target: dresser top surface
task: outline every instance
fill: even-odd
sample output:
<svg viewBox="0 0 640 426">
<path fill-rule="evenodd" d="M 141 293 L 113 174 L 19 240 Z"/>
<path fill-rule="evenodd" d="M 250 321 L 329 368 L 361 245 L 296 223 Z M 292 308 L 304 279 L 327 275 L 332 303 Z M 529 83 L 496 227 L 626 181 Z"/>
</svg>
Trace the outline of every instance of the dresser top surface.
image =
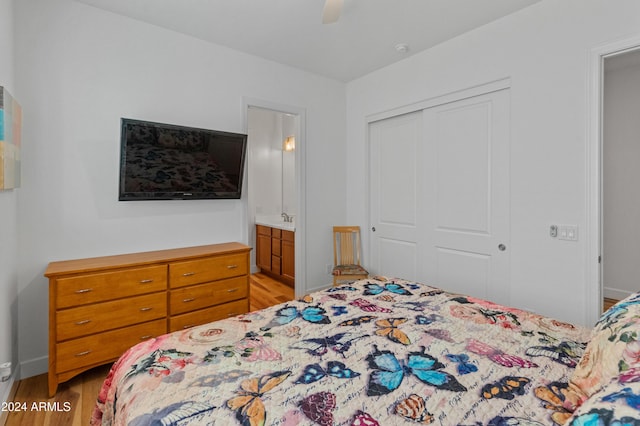
<svg viewBox="0 0 640 426">
<path fill-rule="evenodd" d="M 44 274 L 46 277 L 50 277 L 59 275 L 91 272 L 104 269 L 125 267 L 142 266 L 175 261 L 187 260 L 207 256 L 247 252 L 251 250 L 249 246 L 236 242 L 196 246 L 143 252 L 78 259 L 50 262 Z"/>
</svg>

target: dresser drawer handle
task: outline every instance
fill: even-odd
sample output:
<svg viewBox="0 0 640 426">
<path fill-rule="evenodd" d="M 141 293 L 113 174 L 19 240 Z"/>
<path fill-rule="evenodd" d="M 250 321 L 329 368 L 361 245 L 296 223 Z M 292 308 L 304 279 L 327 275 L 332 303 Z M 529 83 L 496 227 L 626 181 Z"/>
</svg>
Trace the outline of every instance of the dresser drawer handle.
<svg viewBox="0 0 640 426">
<path fill-rule="evenodd" d="M 85 289 L 76 290 L 75 292 L 76 294 L 80 294 L 87 293 L 93 291 L 93 289 L 91 288 L 87 288 Z"/>
<path fill-rule="evenodd" d="M 144 284 L 151 283 L 155 280 L 151 279 L 144 279 L 139 282 L 140 284 Z"/>
<path fill-rule="evenodd" d="M 227 269 L 234 269 L 238 268 L 238 265 L 229 265 L 228 264 Z"/>
<path fill-rule="evenodd" d="M 85 319 L 87 320 L 83 320 L 75 322 L 76 325 L 83 325 L 87 324 L 91 322 L 91 320 Z"/>
<path fill-rule="evenodd" d="M 142 341 L 147 340 L 153 337 L 152 335 L 144 335 L 146 336 L 141 336 L 140 339 Z"/>
<path fill-rule="evenodd" d="M 233 317 L 240 314 L 236 313 L 230 313 L 226 315 L 228 316 L 226 317 Z"/>
<path fill-rule="evenodd" d="M 89 350 L 86 350 L 88 351 L 85 351 L 75 354 L 75 357 L 82 357 L 87 355 L 91 353 L 93 351 Z"/>
<path fill-rule="evenodd" d="M 236 288 L 231 288 L 233 289 L 229 289 L 226 291 L 230 293 L 238 291 L 240 289 Z"/>
<path fill-rule="evenodd" d="M 183 326 L 183 329 L 187 329 L 191 328 L 195 326 L 195 324 L 191 324 Z"/>
<path fill-rule="evenodd" d="M 149 311 L 153 309 L 152 307 L 145 307 L 138 309 L 142 312 L 144 312 Z"/>
<path fill-rule="evenodd" d="M 187 277 L 195 275 L 195 272 L 187 272 L 182 274 L 183 277 Z"/>
<path fill-rule="evenodd" d="M 185 298 L 187 299 L 183 299 L 183 303 L 186 303 L 191 302 L 195 300 L 195 298 Z"/>
</svg>

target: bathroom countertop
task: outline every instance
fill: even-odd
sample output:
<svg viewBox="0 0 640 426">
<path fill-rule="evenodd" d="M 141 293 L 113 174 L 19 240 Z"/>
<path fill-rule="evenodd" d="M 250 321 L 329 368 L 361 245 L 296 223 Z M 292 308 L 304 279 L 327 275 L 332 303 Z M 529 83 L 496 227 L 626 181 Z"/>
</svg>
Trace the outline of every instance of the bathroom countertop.
<svg viewBox="0 0 640 426">
<path fill-rule="evenodd" d="M 282 217 L 274 216 L 256 216 L 255 222 L 256 224 L 270 227 L 290 231 L 295 232 L 295 222 L 285 222 Z"/>
</svg>

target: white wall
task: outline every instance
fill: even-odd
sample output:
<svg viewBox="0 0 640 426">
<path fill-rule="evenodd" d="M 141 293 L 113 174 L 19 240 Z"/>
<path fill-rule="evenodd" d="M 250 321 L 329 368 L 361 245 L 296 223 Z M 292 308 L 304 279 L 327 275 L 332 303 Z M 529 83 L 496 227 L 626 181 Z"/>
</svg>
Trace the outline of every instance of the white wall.
<svg viewBox="0 0 640 426">
<path fill-rule="evenodd" d="M 18 283 L 17 260 L 18 247 L 17 194 L 19 189 L 4 191 L 0 191 L 0 334 L 0 363 L 11 361 L 17 363 L 18 358 L 17 335 L 18 299 Z M 0 86 L 6 87 L 11 94 L 19 100 L 18 94 L 14 89 L 13 8 L 13 0 L 0 0 Z M 10 389 L 11 381 L 0 383 L 0 402 L 4 401 Z"/>
<path fill-rule="evenodd" d="M 296 155 L 295 151 L 282 151 L 282 211 L 290 215 L 297 216 L 297 208 L 298 201 L 296 191 L 296 168 L 295 159 Z M 290 114 L 285 114 L 282 116 L 283 124 L 283 138 L 294 136 L 299 143 L 300 140 L 298 128 L 297 117 Z"/>
<path fill-rule="evenodd" d="M 640 33 L 640 2 L 633 0 L 545 0 L 528 8 L 347 84 L 347 154 L 350 167 L 347 172 L 347 216 L 349 223 L 368 224 L 366 166 L 366 116 L 507 77 L 511 79 L 511 236 L 509 248 L 511 259 L 511 304 L 531 308 L 539 313 L 582 324 L 587 323 L 586 266 L 587 248 L 586 221 L 587 161 L 586 157 L 588 112 L 587 97 L 590 49 L 603 43 Z M 550 224 L 575 224 L 579 226 L 579 242 L 570 242 L 549 238 Z M 368 249 L 369 238 L 365 233 L 364 247 Z"/>
<path fill-rule="evenodd" d="M 250 187 L 248 191 L 250 210 L 249 219 L 254 220 L 256 215 L 271 216 L 279 216 L 282 212 L 282 113 L 270 110 L 251 107 L 249 111 L 248 121 L 249 125 L 248 134 L 248 175 Z"/>
<path fill-rule="evenodd" d="M 296 127 L 297 116 L 267 109 L 253 107 L 249 109 L 248 126 L 248 149 L 249 171 L 248 176 L 250 185 L 248 193 L 250 198 L 250 219 L 257 215 L 280 217 L 282 211 L 295 216 L 297 203 L 295 188 L 296 179 L 295 172 L 295 151 L 283 152 L 283 142 L 286 137 L 297 133 Z"/>
<path fill-rule="evenodd" d="M 346 196 L 342 186 L 345 178 L 343 159 L 345 140 L 345 85 L 340 83 L 103 11 L 69 0 L 22 0 L 16 4 L 16 72 L 24 113 L 23 185 L 19 205 L 19 343 L 23 378 L 47 370 L 47 281 L 42 277 L 48 261 L 230 241 L 248 242 L 246 200 L 117 202 L 120 116 L 239 132 L 244 132 L 243 97 L 304 108 L 306 115 L 306 202 L 306 253 L 308 260 L 302 289 L 327 281 L 323 266 L 332 256 L 330 226 L 344 218 Z M 326 173 L 327 164 L 332 164 L 336 172 Z"/>
<path fill-rule="evenodd" d="M 640 168 L 638 164 L 640 157 L 640 59 L 634 64 L 605 71 L 603 99 L 603 228 L 603 280 L 604 296 L 616 299 L 622 299 L 631 294 L 640 290 L 638 279 L 640 275 L 640 263 L 637 258 L 640 251 L 640 195 L 637 188 L 640 181 Z M 626 54 L 640 57 L 639 51 Z M 606 61 L 618 61 L 624 58 L 617 57 Z"/>
<path fill-rule="evenodd" d="M 255 223 L 256 215 L 269 216 L 278 216 L 282 211 L 282 161 L 281 148 L 277 149 L 282 137 L 282 113 L 261 108 L 251 107 L 248 111 L 247 125 L 248 129 L 247 171 L 248 183 L 247 192 L 248 204 L 248 226 L 249 244 L 255 249 L 251 252 L 250 261 L 252 272 L 256 272 L 260 270 L 256 264 L 256 234 Z"/>
</svg>

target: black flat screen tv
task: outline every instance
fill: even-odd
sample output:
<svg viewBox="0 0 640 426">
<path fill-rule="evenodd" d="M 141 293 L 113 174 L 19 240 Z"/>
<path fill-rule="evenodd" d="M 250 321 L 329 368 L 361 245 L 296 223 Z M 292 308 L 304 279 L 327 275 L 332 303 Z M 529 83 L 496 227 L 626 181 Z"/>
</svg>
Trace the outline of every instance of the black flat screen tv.
<svg viewBox="0 0 640 426">
<path fill-rule="evenodd" d="M 247 135 L 242 134 L 121 118 L 121 145 L 119 201 L 138 200 L 211 199 L 239 199 L 241 195 L 247 140 Z"/>
</svg>

